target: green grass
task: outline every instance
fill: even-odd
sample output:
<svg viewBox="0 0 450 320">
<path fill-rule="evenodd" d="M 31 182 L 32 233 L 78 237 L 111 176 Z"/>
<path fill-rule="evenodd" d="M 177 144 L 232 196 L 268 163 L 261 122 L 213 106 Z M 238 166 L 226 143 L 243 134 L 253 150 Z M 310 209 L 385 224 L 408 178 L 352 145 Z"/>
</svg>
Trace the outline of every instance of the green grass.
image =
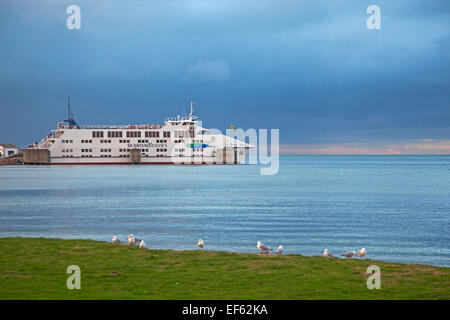
<svg viewBox="0 0 450 320">
<path fill-rule="evenodd" d="M 268 256 L 215 251 L 202 251 L 142 250 L 121 245 L 115 246 L 109 243 L 86 240 L 69 240 L 34 238 L 0 238 L 0 299 L 450 299 L 450 268 L 380 262 L 371 260 L 357 260 L 329 259 L 322 257 L 305 257 L 300 255 Z M 366 269 L 371 263 L 381 267 L 381 290 L 369 290 L 366 286 Z M 81 290 L 69 290 L 66 286 L 67 275 L 66 270 L 68 265 L 78 265 L 81 269 Z"/>
</svg>

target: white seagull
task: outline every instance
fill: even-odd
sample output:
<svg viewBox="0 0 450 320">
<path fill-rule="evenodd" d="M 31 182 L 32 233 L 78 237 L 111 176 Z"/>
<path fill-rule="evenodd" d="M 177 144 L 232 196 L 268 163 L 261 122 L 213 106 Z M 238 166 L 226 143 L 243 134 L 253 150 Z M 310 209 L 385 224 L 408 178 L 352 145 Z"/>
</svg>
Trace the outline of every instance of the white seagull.
<svg viewBox="0 0 450 320">
<path fill-rule="evenodd" d="M 323 254 L 326 258 L 327 257 L 333 258 L 335 256 L 329 252 L 327 248 L 326 247 Z"/>
<path fill-rule="evenodd" d="M 357 252 L 356 255 L 357 256 L 361 258 L 359 259 L 363 259 L 366 254 L 366 250 L 367 249 L 363 248 Z"/>
<path fill-rule="evenodd" d="M 347 258 L 351 258 L 356 255 L 356 252 L 354 251 L 348 251 L 341 255 L 342 256 L 343 256 Z"/>
<path fill-rule="evenodd" d="M 140 249 L 146 249 L 146 246 L 144 240 L 141 240 L 139 246 Z"/>
<path fill-rule="evenodd" d="M 204 248 L 204 243 L 202 239 L 199 239 L 197 244 L 199 248 L 202 248 L 200 249 Z"/>
<path fill-rule="evenodd" d="M 128 237 L 128 245 L 131 246 L 135 246 L 136 244 L 136 239 L 135 239 L 133 234 L 130 234 Z"/>
<path fill-rule="evenodd" d="M 113 236 L 112 239 L 112 243 L 116 245 L 123 243 L 115 236 Z"/>
<path fill-rule="evenodd" d="M 277 248 L 276 252 L 278 255 L 282 255 L 284 251 L 284 247 L 281 245 Z"/>
<path fill-rule="evenodd" d="M 261 252 L 261 253 L 265 254 L 269 254 L 271 249 L 268 247 L 264 245 L 259 241 L 257 243 L 257 247 Z"/>
</svg>

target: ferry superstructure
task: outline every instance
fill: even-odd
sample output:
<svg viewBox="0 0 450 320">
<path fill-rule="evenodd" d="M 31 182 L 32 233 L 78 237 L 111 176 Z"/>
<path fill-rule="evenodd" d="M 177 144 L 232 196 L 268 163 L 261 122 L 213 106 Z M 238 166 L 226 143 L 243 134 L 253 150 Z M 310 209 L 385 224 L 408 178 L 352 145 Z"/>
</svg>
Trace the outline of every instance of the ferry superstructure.
<svg viewBox="0 0 450 320">
<path fill-rule="evenodd" d="M 68 119 L 57 124 L 57 129 L 53 130 L 38 143 L 30 146 L 24 156 L 26 163 L 40 163 L 64 165 L 99 164 L 239 164 L 243 163 L 248 150 L 254 146 L 222 134 L 213 133 L 202 127 L 194 113 L 194 103 L 190 102 L 190 115 L 185 117 L 179 116 L 172 118 L 168 118 L 161 124 L 102 126 L 77 125 L 70 110 L 70 99 Z"/>
</svg>

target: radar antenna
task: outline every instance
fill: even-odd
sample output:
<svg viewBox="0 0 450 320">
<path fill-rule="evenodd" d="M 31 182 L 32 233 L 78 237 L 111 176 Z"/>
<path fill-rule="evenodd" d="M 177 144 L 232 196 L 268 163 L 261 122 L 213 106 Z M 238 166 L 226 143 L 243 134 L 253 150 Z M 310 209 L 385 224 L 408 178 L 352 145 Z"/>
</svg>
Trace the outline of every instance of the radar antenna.
<svg viewBox="0 0 450 320">
<path fill-rule="evenodd" d="M 69 124 L 69 128 L 79 128 L 78 124 L 76 123 L 74 119 L 74 115 L 71 110 L 70 99 L 70 95 L 68 95 L 68 119 L 64 121 L 67 122 Z"/>
<path fill-rule="evenodd" d="M 70 99 L 70 95 L 68 95 L 68 120 L 73 120 L 74 116 L 74 115 L 71 111 Z"/>
<path fill-rule="evenodd" d="M 190 112 L 189 119 L 191 120 L 195 120 L 196 118 L 196 116 L 194 116 L 194 104 L 195 104 L 191 99 L 190 106 Z"/>
</svg>

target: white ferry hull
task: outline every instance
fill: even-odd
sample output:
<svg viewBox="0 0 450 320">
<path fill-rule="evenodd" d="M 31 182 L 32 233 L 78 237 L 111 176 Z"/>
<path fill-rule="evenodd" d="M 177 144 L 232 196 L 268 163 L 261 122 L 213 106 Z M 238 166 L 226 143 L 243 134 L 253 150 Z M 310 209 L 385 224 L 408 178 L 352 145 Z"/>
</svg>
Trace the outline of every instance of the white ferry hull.
<svg viewBox="0 0 450 320">
<path fill-rule="evenodd" d="M 201 127 L 193 114 L 192 104 L 189 118 L 178 117 L 174 119 L 167 120 L 162 124 L 106 126 L 79 126 L 73 119 L 69 110 L 69 118 L 67 126 L 60 122 L 57 129 L 53 130 L 37 144 L 24 152 L 24 162 L 28 163 L 58 165 L 110 165 L 155 164 L 166 165 L 173 164 L 187 165 L 240 164 L 245 163 L 245 157 L 252 145 L 221 134 L 213 134 L 207 129 Z"/>
</svg>

